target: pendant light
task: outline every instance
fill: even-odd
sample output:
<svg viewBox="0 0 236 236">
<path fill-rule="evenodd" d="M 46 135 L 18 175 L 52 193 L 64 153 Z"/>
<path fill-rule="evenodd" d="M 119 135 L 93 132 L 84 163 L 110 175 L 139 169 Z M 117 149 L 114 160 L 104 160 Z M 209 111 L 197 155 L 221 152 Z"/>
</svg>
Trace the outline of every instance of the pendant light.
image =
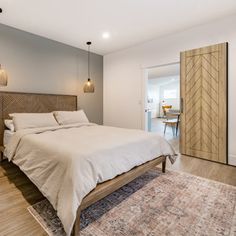
<svg viewBox="0 0 236 236">
<path fill-rule="evenodd" d="M 88 79 L 84 86 L 83 91 L 84 89 L 84 93 L 94 93 L 95 89 L 93 83 L 91 82 L 90 73 L 90 46 L 92 43 L 90 42 L 85 43 L 88 45 Z"/>
<path fill-rule="evenodd" d="M 8 79 L 8 75 L 7 75 L 6 71 L 1 68 L 1 63 L 0 65 L 0 87 L 5 86 L 7 86 Z"/>
</svg>

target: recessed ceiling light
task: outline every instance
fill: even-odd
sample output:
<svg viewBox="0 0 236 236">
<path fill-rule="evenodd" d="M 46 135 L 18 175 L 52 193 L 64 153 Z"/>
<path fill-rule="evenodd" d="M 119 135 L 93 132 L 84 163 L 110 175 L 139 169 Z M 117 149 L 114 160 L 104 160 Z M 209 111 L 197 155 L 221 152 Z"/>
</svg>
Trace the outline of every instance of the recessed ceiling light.
<svg viewBox="0 0 236 236">
<path fill-rule="evenodd" d="M 102 35 L 103 38 L 106 39 L 110 38 L 110 34 L 108 32 L 104 32 Z"/>
</svg>

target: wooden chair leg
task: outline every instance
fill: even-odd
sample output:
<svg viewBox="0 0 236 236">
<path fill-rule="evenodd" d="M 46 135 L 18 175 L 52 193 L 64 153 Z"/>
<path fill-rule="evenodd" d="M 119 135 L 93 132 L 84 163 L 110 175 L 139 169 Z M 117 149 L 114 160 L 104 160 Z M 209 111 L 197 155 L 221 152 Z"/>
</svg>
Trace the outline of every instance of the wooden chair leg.
<svg viewBox="0 0 236 236">
<path fill-rule="evenodd" d="M 175 128 L 172 124 L 172 131 L 174 137 L 175 135 Z"/>
<path fill-rule="evenodd" d="M 164 131 L 164 135 L 166 132 L 166 128 L 167 124 L 165 124 Z"/>
<path fill-rule="evenodd" d="M 177 122 L 176 127 L 176 137 L 178 134 L 179 122 Z"/>
<path fill-rule="evenodd" d="M 75 223 L 73 228 L 73 232 L 72 232 L 71 236 L 80 236 L 80 218 L 81 210 L 82 209 L 78 208 L 77 213 L 77 215 Z"/>
<path fill-rule="evenodd" d="M 165 173 L 166 169 L 166 161 L 165 159 L 162 163 L 162 172 Z"/>
</svg>

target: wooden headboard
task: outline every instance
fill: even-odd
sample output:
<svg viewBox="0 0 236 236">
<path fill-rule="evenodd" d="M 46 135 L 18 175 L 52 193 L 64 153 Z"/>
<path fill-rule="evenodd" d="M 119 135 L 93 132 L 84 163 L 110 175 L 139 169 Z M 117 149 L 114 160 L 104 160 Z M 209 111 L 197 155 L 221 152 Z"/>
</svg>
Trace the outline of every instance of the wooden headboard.
<svg viewBox="0 0 236 236">
<path fill-rule="evenodd" d="M 5 126 L 4 125 L 4 119 L 9 119 L 9 114 L 14 113 L 42 113 L 51 112 L 56 110 L 60 110 L 69 111 L 77 110 L 77 96 L 71 95 L 64 95 L 42 94 L 31 93 L 9 92 L 0 92 L 0 146 L 4 145 L 3 144 L 3 135 Z"/>
</svg>

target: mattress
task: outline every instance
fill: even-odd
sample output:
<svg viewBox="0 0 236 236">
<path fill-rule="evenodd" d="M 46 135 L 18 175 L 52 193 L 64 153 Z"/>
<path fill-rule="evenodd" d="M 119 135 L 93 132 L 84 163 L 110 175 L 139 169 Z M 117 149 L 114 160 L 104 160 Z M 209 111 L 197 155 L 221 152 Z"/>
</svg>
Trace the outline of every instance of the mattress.
<svg viewBox="0 0 236 236">
<path fill-rule="evenodd" d="M 4 130 L 3 143 L 4 147 L 6 147 L 6 146 L 9 142 L 11 138 L 14 134 L 16 132 L 9 130 Z"/>
</svg>

